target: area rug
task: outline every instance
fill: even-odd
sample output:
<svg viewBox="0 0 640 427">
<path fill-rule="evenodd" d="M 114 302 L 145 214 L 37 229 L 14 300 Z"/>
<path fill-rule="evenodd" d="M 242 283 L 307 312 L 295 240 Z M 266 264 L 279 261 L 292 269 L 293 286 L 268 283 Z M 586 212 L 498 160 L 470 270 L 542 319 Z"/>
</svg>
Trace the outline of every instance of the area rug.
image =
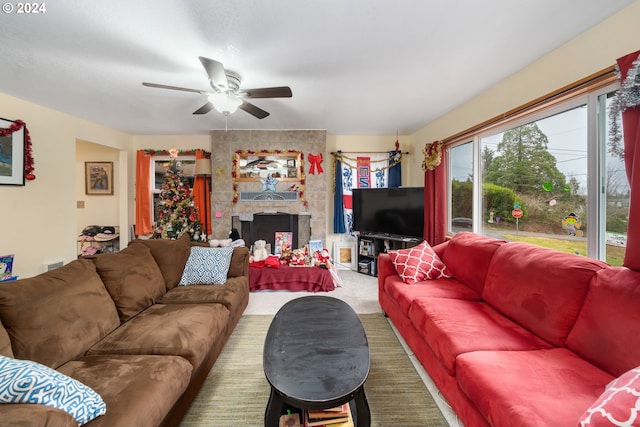
<svg viewBox="0 0 640 427">
<path fill-rule="evenodd" d="M 262 354 L 264 340 L 273 315 L 245 315 L 241 319 L 181 424 L 182 427 L 216 427 L 245 426 L 258 427 L 264 425 L 264 412 L 269 396 L 269 386 L 262 369 Z M 371 360 L 370 374 L 365 384 L 365 390 L 370 407 L 372 427 L 389 427 L 393 426 L 414 427 L 444 427 L 448 425 L 402 347 L 385 317 L 381 314 L 359 314 L 369 341 Z"/>
</svg>

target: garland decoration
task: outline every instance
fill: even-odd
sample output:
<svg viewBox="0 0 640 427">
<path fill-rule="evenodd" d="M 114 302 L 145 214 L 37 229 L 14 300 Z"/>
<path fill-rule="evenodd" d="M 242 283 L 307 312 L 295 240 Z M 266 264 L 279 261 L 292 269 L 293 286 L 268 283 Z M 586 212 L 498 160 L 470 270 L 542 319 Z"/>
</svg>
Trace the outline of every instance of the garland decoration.
<svg viewBox="0 0 640 427">
<path fill-rule="evenodd" d="M 620 121 L 621 113 L 630 108 L 636 107 L 640 106 L 640 53 L 628 71 L 626 78 L 622 81 L 620 88 L 612 99 L 613 102 L 609 111 L 609 152 L 623 160 L 624 157 L 624 145 L 622 139 L 622 127 Z M 616 64 L 616 71 L 620 80 L 622 80 L 621 70 Z"/>
<path fill-rule="evenodd" d="M 296 189 L 298 192 L 299 198 L 305 207 L 308 206 L 308 202 L 305 197 L 304 191 L 305 187 L 304 156 L 301 151 L 289 149 L 291 150 L 260 150 L 256 151 L 252 150 L 236 150 L 232 163 L 232 169 L 231 173 L 232 181 L 232 189 L 233 193 L 232 204 L 235 205 L 239 199 L 238 177 L 236 172 L 239 159 L 240 156 L 249 156 L 272 155 L 289 154 L 300 155 L 300 161 L 298 166 L 300 173 L 300 185 Z"/>
<path fill-rule="evenodd" d="M 154 149 L 144 149 L 143 151 L 145 155 L 155 155 L 172 156 L 176 154 L 176 152 L 178 156 L 184 155 L 188 156 L 192 155 L 196 155 L 196 149 L 180 150 L 174 148 L 170 149 L 162 149 L 158 150 Z M 211 157 L 211 153 L 201 149 L 203 156 L 207 159 Z"/>
<path fill-rule="evenodd" d="M 32 143 L 29 132 L 25 123 L 21 120 L 16 120 L 7 128 L 0 128 L 0 137 L 8 136 L 21 129 L 24 128 L 24 176 L 26 180 L 35 180 L 36 177 L 33 173 L 34 169 L 34 162 L 32 148 Z"/>
<path fill-rule="evenodd" d="M 435 170 L 437 166 L 441 165 L 442 155 L 442 148 L 443 144 L 442 141 L 433 141 L 435 142 L 425 144 L 425 146 L 422 152 L 424 155 L 424 159 L 422 163 L 422 169 L 425 171 L 431 170 Z"/>
<path fill-rule="evenodd" d="M 401 163 L 402 159 L 402 151 L 395 151 L 390 153 L 388 158 L 376 160 L 371 160 L 371 163 L 377 163 L 386 162 L 385 166 L 374 169 L 371 169 L 371 173 L 382 171 L 389 169 Z M 357 169 L 357 165 L 355 163 L 357 162 L 357 158 L 348 156 L 343 153 L 338 151 L 339 152 L 333 153 L 334 159 L 334 168 L 337 161 L 341 161 L 344 165 L 352 169 Z M 393 161 L 392 164 L 388 162 Z M 363 154 L 367 154 L 364 151 Z"/>
</svg>

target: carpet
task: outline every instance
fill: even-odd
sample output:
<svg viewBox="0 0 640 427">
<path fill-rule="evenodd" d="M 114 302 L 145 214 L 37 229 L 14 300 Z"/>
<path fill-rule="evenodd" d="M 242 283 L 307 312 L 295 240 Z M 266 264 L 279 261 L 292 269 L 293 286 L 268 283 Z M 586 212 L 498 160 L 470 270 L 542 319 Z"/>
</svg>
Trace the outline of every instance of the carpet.
<svg viewBox="0 0 640 427">
<path fill-rule="evenodd" d="M 273 315 L 244 315 L 239 322 L 182 422 L 180 427 L 218 427 L 241 426 L 258 427 L 264 425 L 264 412 L 269 395 L 269 387 L 262 368 L 262 354 L 264 340 Z M 371 362 L 370 373 L 365 385 L 365 390 L 370 407 L 372 427 L 389 427 L 393 426 L 414 427 L 444 427 L 448 425 L 402 347 L 387 320 L 382 314 L 359 314 L 369 341 Z"/>
</svg>

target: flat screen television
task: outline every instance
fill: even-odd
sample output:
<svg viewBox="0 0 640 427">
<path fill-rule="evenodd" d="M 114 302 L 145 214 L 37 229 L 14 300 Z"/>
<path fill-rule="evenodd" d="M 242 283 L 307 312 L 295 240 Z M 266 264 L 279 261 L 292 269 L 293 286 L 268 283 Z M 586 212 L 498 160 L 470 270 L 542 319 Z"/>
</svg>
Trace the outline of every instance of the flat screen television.
<svg viewBox="0 0 640 427">
<path fill-rule="evenodd" d="M 424 187 L 401 187 L 399 188 L 353 189 L 352 193 L 354 230 L 364 233 L 377 233 L 422 238 L 424 227 Z"/>
</svg>

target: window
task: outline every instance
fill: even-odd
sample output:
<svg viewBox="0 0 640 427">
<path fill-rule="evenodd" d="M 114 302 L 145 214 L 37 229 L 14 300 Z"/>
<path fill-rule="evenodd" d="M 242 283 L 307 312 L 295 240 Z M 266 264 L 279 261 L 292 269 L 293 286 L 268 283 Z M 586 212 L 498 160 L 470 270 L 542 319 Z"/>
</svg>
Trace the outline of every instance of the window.
<svg viewBox="0 0 640 427">
<path fill-rule="evenodd" d="M 608 151 L 608 112 L 616 86 L 600 87 L 557 101 L 547 103 L 508 121 L 497 122 L 474 132 L 471 137 L 447 145 L 449 178 L 449 232 L 453 233 L 470 229 L 478 233 L 508 240 L 527 242 L 585 256 L 602 259 L 614 265 L 621 265 L 623 260 L 629 205 L 629 189 L 622 159 Z"/>
<path fill-rule="evenodd" d="M 451 213 L 450 228 L 455 232 L 473 229 L 473 146 L 472 142 L 466 142 L 449 148 L 449 194 L 451 194 L 451 200 L 449 208 Z"/>
</svg>

